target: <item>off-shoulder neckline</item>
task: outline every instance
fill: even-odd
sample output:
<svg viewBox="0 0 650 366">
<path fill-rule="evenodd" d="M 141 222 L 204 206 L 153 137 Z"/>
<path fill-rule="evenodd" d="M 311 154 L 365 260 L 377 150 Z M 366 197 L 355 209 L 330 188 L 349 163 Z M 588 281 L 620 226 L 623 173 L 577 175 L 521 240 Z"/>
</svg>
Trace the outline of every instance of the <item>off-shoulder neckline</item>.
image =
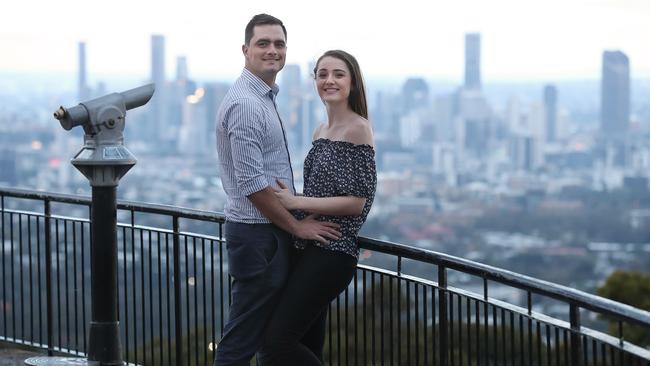
<svg viewBox="0 0 650 366">
<path fill-rule="evenodd" d="M 340 140 L 334 140 L 326 138 L 319 138 L 313 141 L 314 144 L 319 141 L 323 142 L 327 142 L 336 144 L 340 144 L 346 146 L 358 148 L 368 148 L 374 151 L 374 147 L 368 144 L 356 144 L 348 141 Z"/>
</svg>

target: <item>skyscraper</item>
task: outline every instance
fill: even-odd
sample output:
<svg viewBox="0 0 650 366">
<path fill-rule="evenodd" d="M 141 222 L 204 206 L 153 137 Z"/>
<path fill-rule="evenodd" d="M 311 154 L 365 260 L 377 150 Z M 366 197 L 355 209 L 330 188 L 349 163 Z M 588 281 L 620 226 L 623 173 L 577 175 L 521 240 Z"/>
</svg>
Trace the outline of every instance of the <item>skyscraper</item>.
<svg viewBox="0 0 650 366">
<path fill-rule="evenodd" d="M 0 184 L 5 185 L 12 185 L 18 183 L 18 178 L 16 162 L 16 153 L 15 149 L 11 148 L 3 148 L 0 152 Z"/>
<path fill-rule="evenodd" d="M 553 85 L 546 85 L 544 89 L 544 98 L 545 128 L 546 142 L 554 142 L 557 137 L 557 88 Z"/>
<path fill-rule="evenodd" d="M 159 141 L 165 138 L 165 134 L 171 130 L 165 128 L 166 121 L 165 104 L 167 100 L 165 91 L 166 87 L 165 72 L 165 40 L 163 35 L 152 35 L 151 40 L 151 80 L 155 85 L 156 90 L 150 102 L 152 110 L 150 116 L 151 119 L 148 128 L 144 129 L 145 136 L 150 140 Z"/>
<path fill-rule="evenodd" d="M 302 141 L 302 125 L 305 121 L 302 116 L 302 103 L 303 95 L 301 71 L 300 65 L 296 64 L 286 64 L 283 69 L 279 83 L 280 91 L 277 98 L 277 104 L 289 142 L 290 149 L 292 149 L 291 153 L 299 153 L 306 141 Z"/>
<path fill-rule="evenodd" d="M 477 89 L 459 88 L 456 98 L 457 110 L 455 125 L 455 132 L 456 141 L 459 145 L 457 147 L 458 151 L 463 151 L 464 156 L 470 157 L 484 158 L 492 135 L 490 124 L 492 112 L 488 103 L 482 92 Z"/>
<path fill-rule="evenodd" d="M 151 60 L 152 64 L 151 73 L 151 79 L 156 85 L 156 87 L 160 87 L 164 85 L 165 81 L 165 40 L 163 35 L 152 35 L 151 40 L 151 52 L 152 57 Z"/>
<path fill-rule="evenodd" d="M 278 96 L 277 103 L 281 113 L 283 113 L 282 117 L 284 122 L 288 125 L 288 129 L 294 127 L 300 120 L 300 105 L 302 97 L 302 81 L 300 64 L 286 64 L 283 69 L 279 85 L 281 90 Z"/>
<path fill-rule="evenodd" d="M 402 113 L 409 113 L 413 110 L 429 106 L 429 87 L 426 81 L 422 78 L 408 78 L 405 82 L 402 87 L 403 108 Z"/>
<path fill-rule="evenodd" d="M 196 82 L 190 80 L 189 75 L 188 65 L 186 56 L 177 56 L 176 61 L 176 78 L 174 84 L 175 91 L 174 99 L 184 100 L 186 96 L 190 95 L 195 91 L 197 87 Z"/>
<path fill-rule="evenodd" d="M 175 136 L 178 151 L 185 155 L 198 155 L 207 154 L 211 145 L 208 143 L 211 141 L 206 133 L 207 129 L 206 105 L 202 100 L 205 95 L 205 89 L 199 88 L 193 94 L 186 97 L 182 105 L 182 113 L 180 125 L 177 136 Z"/>
<path fill-rule="evenodd" d="M 186 81 L 188 78 L 188 74 L 187 57 L 185 56 L 177 56 L 176 73 L 176 80 L 179 81 Z"/>
<path fill-rule="evenodd" d="M 206 117 L 208 122 L 206 128 L 208 129 L 206 133 L 211 142 L 211 146 L 214 146 L 215 128 L 215 119 L 217 111 L 230 86 L 228 83 L 218 82 L 204 83 L 205 95 L 202 102 L 206 104 Z"/>
<path fill-rule="evenodd" d="M 465 35 L 465 88 L 470 89 L 481 89 L 480 61 L 480 33 L 469 33 Z"/>
<path fill-rule="evenodd" d="M 621 136 L 627 132 L 629 124 L 630 106 L 630 83 L 629 60 L 627 56 L 621 51 L 604 51 L 603 56 L 601 86 L 601 131 L 603 136 L 610 137 Z"/>
<path fill-rule="evenodd" d="M 79 101 L 86 101 L 89 97 L 89 90 L 87 84 L 86 56 L 86 42 L 79 42 L 78 45 L 79 67 L 78 70 L 78 97 Z"/>
</svg>

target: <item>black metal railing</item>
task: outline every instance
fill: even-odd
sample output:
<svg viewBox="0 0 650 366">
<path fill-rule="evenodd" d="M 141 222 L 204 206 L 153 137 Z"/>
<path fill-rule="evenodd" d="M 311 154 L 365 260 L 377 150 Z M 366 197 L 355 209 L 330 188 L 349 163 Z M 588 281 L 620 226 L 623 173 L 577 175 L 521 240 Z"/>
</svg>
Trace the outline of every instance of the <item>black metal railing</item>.
<svg viewBox="0 0 650 366">
<path fill-rule="evenodd" d="M 579 291 L 449 255 L 388 242 L 361 238 L 362 258 L 353 282 L 330 306 L 325 351 L 330 365 L 650 365 L 650 350 L 625 341 L 623 328 L 631 324 L 650 330 L 650 313 Z M 230 290 L 223 236 L 223 218 L 221 214 L 169 206 L 127 202 L 118 202 L 118 304 L 123 351 L 126 361 L 147 365 L 209 365 L 228 313 Z M 0 342 L 18 344 L 53 353 L 84 355 L 87 348 L 87 324 L 90 312 L 90 198 L 0 187 L 2 260 Z M 619 332 L 613 336 L 585 325 L 604 323 L 603 317 L 618 325 Z M 545 315 L 537 308 L 550 302 L 565 310 L 566 317 Z M 497 290 L 520 293 L 521 302 L 499 300 Z M 475 280 L 466 288 L 450 285 L 467 275 Z"/>
</svg>

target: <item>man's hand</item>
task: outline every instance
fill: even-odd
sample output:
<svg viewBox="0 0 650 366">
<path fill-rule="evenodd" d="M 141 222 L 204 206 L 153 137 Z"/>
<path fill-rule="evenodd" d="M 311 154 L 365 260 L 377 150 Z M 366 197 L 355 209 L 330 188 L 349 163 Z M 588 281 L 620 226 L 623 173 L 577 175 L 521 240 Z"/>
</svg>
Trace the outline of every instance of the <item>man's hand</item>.
<svg viewBox="0 0 650 366">
<path fill-rule="evenodd" d="M 262 190 L 254 193 L 248 196 L 249 199 L 262 214 L 272 221 L 276 225 L 286 231 L 302 239 L 311 240 L 316 240 L 326 245 L 332 240 L 340 239 L 341 233 L 337 230 L 340 226 L 334 223 L 315 220 L 316 215 L 311 215 L 302 220 L 298 220 L 284 208 L 276 197 L 273 189 L 269 186 Z"/>
<path fill-rule="evenodd" d="M 309 240 L 315 240 L 325 245 L 329 244 L 330 240 L 337 240 L 342 236 L 339 230 L 340 225 L 335 223 L 315 220 L 318 215 L 312 214 L 302 220 L 298 221 L 294 235 L 302 239 Z"/>
</svg>

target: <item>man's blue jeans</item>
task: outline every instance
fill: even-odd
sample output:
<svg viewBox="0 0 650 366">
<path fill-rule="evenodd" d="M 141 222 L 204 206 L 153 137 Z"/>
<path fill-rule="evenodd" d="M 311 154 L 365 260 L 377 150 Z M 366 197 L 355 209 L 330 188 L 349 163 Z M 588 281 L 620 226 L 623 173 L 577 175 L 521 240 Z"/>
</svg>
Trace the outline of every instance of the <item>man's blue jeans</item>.
<svg viewBox="0 0 650 366">
<path fill-rule="evenodd" d="M 252 357 L 261 347 L 266 326 L 278 300 L 278 296 L 286 281 L 289 269 L 289 251 L 292 236 L 272 224 L 247 224 L 227 222 L 225 226 L 225 234 L 228 257 L 228 269 L 232 279 L 232 303 L 230 307 L 229 319 L 225 326 L 223 336 L 217 348 L 214 366 L 248 366 Z"/>
</svg>

